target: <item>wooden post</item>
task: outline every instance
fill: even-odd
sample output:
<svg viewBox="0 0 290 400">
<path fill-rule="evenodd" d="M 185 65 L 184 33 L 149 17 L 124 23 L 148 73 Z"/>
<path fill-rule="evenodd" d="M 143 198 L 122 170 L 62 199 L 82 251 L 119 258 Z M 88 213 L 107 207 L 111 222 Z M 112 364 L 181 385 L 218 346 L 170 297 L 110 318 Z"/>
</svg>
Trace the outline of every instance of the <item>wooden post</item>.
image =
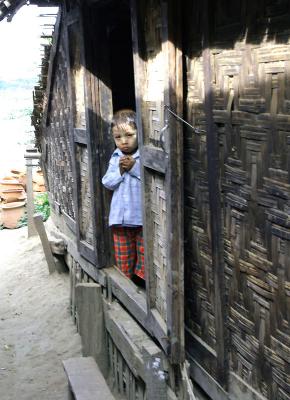
<svg viewBox="0 0 290 400">
<path fill-rule="evenodd" d="M 37 232 L 35 228 L 33 220 L 34 208 L 34 203 L 32 173 L 34 165 L 33 160 L 41 158 L 40 157 L 40 153 L 37 152 L 37 149 L 31 148 L 27 148 L 24 157 L 26 159 L 27 175 L 27 184 L 26 188 L 27 196 L 27 216 L 28 234 L 28 238 L 37 234 Z"/>
<path fill-rule="evenodd" d="M 50 274 L 54 272 L 56 268 L 56 267 L 54 259 L 47 236 L 41 214 L 35 214 L 33 217 L 34 225 L 36 229 L 41 240 L 46 259 L 48 266 L 49 272 Z"/>
<path fill-rule="evenodd" d="M 79 331 L 82 338 L 83 354 L 85 357 L 92 356 L 96 361 L 104 377 L 107 377 L 108 373 L 108 353 L 106 343 L 103 309 L 102 292 L 102 288 L 99 284 L 91 283 L 80 283 L 76 285 L 75 297 L 76 295 L 76 303 L 79 325 Z"/>
<path fill-rule="evenodd" d="M 143 357 L 145 365 L 146 389 L 146 400 L 156 400 L 154 399 L 162 400 L 168 400 L 167 392 L 166 373 L 162 368 L 161 361 L 162 363 L 162 353 L 158 354 L 156 351 L 155 346 L 151 349 L 147 346 L 142 348 L 143 353 Z"/>
<path fill-rule="evenodd" d="M 205 98 L 204 103 L 205 107 L 206 127 L 207 149 L 208 173 L 209 204 L 210 206 L 212 261 L 213 265 L 214 279 L 214 301 L 216 337 L 217 367 L 217 381 L 225 388 L 227 388 L 228 382 L 228 360 L 227 339 L 226 318 L 225 289 L 224 252 L 223 233 L 222 220 L 221 197 L 219 184 L 220 180 L 219 167 L 219 148 L 218 137 L 214 121 L 213 112 L 214 103 L 212 87 L 212 76 L 210 51 L 208 11 L 209 4 L 208 0 L 205 0 L 203 4 L 203 62 L 204 82 Z"/>
<path fill-rule="evenodd" d="M 37 233 L 36 229 L 35 229 L 33 221 L 34 207 L 33 191 L 32 172 L 33 165 L 31 159 L 27 159 L 26 161 L 27 173 L 27 184 L 26 188 L 27 196 L 27 221 L 28 233 L 28 237 L 35 236 Z"/>
</svg>

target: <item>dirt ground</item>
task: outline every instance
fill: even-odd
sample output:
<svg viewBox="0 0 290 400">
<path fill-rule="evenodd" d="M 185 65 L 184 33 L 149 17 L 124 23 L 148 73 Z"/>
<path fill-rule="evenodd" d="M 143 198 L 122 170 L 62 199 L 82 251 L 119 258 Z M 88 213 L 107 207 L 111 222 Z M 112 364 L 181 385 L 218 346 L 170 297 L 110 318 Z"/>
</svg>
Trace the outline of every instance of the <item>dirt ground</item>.
<svg viewBox="0 0 290 400">
<path fill-rule="evenodd" d="M 4 229 L 0 231 L 0 400 L 65 400 L 67 396 L 67 381 L 60 361 L 67 358 L 81 355 L 81 340 L 72 321 L 69 310 L 69 273 L 55 273 L 49 276 L 39 237 L 27 238 L 27 227 L 13 230 Z"/>
</svg>

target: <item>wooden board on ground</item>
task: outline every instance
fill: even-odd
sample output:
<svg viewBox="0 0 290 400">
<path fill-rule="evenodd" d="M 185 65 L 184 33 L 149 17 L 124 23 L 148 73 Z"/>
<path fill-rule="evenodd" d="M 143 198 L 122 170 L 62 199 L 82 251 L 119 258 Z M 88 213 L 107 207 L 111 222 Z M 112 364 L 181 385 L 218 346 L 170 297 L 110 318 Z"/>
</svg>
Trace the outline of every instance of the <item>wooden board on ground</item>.
<svg viewBox="0 0 290 400">
<path fill-rule="evenodd" d="M 40 238 L 43 248 L 49 271 L 50 274 L 54 272 L 56 268 L 55 262 L 53 256 L 49 242 L 45 229 L 42 217 L 40 214 L 34 214 L 33 218 L 34 224 Z"/>
<path fill-rule="evenodd" d="M 70 390 L 76 400 L 115 400 L 104 378 L 97 365 L 92 357 L 79 357 L 77 358 L 73 358 L 63 361 L 63 366 L 68 378 Z"/>
</svg>

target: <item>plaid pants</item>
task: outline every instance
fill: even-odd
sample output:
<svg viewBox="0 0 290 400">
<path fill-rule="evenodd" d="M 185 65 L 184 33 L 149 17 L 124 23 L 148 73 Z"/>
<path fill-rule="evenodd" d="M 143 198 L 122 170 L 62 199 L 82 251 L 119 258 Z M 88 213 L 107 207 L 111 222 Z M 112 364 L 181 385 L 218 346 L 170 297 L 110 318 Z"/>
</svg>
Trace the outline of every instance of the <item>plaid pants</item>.
<svg viewBox="0 0 290 400">
<path fill-rule="evenodd" d="M 130 279 L 134 274 L 143 279 L 145 279 L 144 274 L 144 248 L 142 231 L 142 227 L 112 227 L 113 234 L 114 246 L 115 258 L 117 267 Z"/>
</svg>

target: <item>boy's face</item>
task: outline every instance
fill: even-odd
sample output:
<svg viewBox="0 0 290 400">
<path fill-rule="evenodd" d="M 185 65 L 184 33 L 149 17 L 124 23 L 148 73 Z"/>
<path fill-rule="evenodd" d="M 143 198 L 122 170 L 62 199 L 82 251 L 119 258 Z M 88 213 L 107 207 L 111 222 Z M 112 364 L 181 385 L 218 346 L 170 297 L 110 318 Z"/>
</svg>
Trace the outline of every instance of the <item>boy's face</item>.
<svg viewBox="0 0 290 400">
<path fill-rule="evenodd" d="M 119 125 L 112 128 L 113 137 L 116 145 L 124 154 L 131 154 L 136 150 L 138 146 L 137 137 L 137 130 L 132 127 L 129 125 L 121 124 L 123 125 Z"/>
</svg>

